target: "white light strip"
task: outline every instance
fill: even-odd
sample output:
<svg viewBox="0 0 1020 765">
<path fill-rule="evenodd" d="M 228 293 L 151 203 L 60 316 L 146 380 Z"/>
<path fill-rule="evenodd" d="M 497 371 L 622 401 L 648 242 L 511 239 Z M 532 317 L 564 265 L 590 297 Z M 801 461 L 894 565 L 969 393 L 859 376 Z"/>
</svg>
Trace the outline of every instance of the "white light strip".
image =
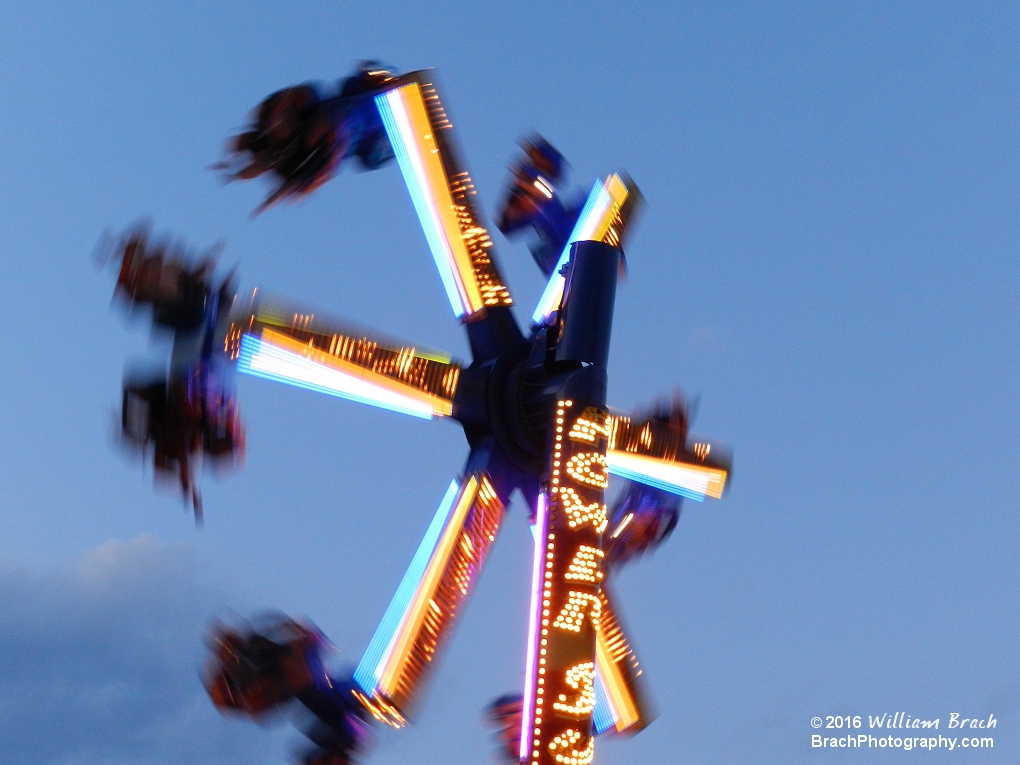
<svg viewBox="0 0 1020 765">
<path fill-rule="evenodd" d="M 616 539 L 633 519 L 634 517 L 634 513 L 630 511 L 619 525 L 613 532 L 610 538 L 612 539 Z"/>
<path fill-rule="evenodd" d="M 420 98 L 420 90 L 415 83 L 378 95 L 375 99 L 404 179 L 452 307 L 458 318 L 473 311 L 466 287 L 463 283 L 450 237 L 450 232 L 446 231 L 438 205 L 445 201 L 435 199 L 435 190 L 431 189 L 430 178 L 414 126 L 404 101 L 404 95 Z M 452 208 L 452 198 L 444 202 Z M 457 243 L 464 246 L 458 238 Z M 460 237 L 459 229 L 455 234 Z"/>
<path fill-rule="evenodd" d="M 371 641 L 354 674 L 355 681 L 369 696 L 380 691 L 380 683 L 395 637 L 408 617 L 408 612 L 441 537 L 460 489 L 460 483 L 455 480 L 451 484 L 438 509 Z"/>
<path fill-rule="evenodd" d="M 376 386 L 362 379 L 310 360 L 303 356 L 277 347 L 246 333 L 242 338 L 237 368 L 240 372 L 364 403 L 430 420 L 436 415 L 432 407 L 399 394 Z"/>
<path fill-rule="evenodd" d="M 649 485 L 697 501 L 704 501 L 709 492 L 711 486 L 721 484 L 720 477 L 725 481 L 725 473 L 717 470 L 684 465 L 621 451 L 612 450 L 607 453 L 607 466 L 611 474 Z"/>
<path fill-rule="evenodd" d="M 620 176 L 612 175 L 604 182 L 600 180 L 595 182 L 589 196 L 546 285 L 532 318 L 533 325 L 542 326 L 552 313 L 558 309 L 561 302 L 566 278 L 560 273 L 569 260 L 571 245 L 576 241 L 600 240 L 610 222 L 606 220 L 615 202 L 620 205 L 628 192 Z M 622 198 L 616 201 L 608 186 L 612 186 Z"/>
</svg>

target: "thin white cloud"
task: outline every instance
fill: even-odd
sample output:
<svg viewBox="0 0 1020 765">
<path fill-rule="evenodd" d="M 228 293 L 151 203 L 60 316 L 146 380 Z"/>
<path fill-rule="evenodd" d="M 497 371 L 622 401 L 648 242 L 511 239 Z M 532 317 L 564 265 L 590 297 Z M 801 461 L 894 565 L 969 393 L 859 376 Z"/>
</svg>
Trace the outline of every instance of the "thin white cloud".
<svg viewBox="0 0 1020 765">
<path fill-rule="evenodd" d="M 201 580 L 198 566 L 188 548 L 163 544 L 149 535 L 126 542 L 110 541 L 93 550 L 72 570 L 37 572 L 0 564 L 0 763 L 15 765 L 142 765 L 166 763 L 259 765 L 284 762 L 288 750 L 281 742 L 283 732 L 267 733 L 254 726 L 224 720 L 213 708 L 196 675 L 204 650 L 200 642 L 210 616 L 222 598 Z"/>
</svg>

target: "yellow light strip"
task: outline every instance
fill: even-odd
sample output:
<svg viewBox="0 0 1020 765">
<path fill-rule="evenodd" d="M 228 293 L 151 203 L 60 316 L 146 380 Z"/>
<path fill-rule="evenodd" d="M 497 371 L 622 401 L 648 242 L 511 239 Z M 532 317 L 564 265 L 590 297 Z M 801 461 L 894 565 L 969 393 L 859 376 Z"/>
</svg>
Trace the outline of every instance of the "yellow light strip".
<svg viewBox="0 0 1020 765">
<path fill-rule="evenodd" d="M 311 361 L 355 378 L 375 387 L 422 405 L 429 406 L 435 416 L 450 416 L 454 408 L 452 402 L 400 382 L 317 349 L 310 344 L 297 341 L 285 334 L 264 327 L 261 337 L 263 342 L 302 356 Z"/>
<path fill-rule="evenodd" d="M 484 304 L 458 220 L 448 178 L 442 162 L 419 85 L 413 82 L 389 94 L 391 107 L 395 106 L 394 97 L 398 98 L 404 110 L 394 109 L 394 118 L 407 147 L 410 161 L 425 197 L 432 222 L 442 237 L 443 254 L 454 273 L 465 313 L 471 315 L 482 309 Z"/>
<path fill-rule="evenodd" d="M 619 175 L 614 173 L 607 178 L 604 184 L 612 203 L 603 216 L 598 220 L 598 224 L 591 238 L 599 241 L 603 241 L 629 194 L 628 189 Z"/>
<path fill-rule="evenodd" d="M 609 697 L 616 719 L 614 726 L 618 732 L 622 732 L 636 723 L 640 721 L 640 714 L 623 678 L 611 656 L 611 651 L 607 643 L 607 639 L 602 629 L 599 629 L 596 635 L 596 670 Z"/>
<path fill-rule="evenodd" d="M 312 321 L 306 323 L 310 326 L 299 326 L 294 313 L 284 313 L 284 309 L 278 309 L 260 305 L 258 310 L 245 319 L 251 327 L 255 324 L 267 325 L 281 328 L 285 332 L 289 329 L 295 329 L 327 335 L 335 334 L 336 330 Z M 445 364 L 453 363 L 453 358 L 448 354 L 437 350 L 414 347 L 413 352 L 415 357 Z M 343 330 L 343 334 L 349 335 L 360 330 L 348 328 Z M 398 344 L 394 340 L 393 345 Z"/>
<path fill-rule="evenodd" d="M 727 471 L 721 468 L 652 457 L 619 450 L 611 450 L 606 453 L 609 473 L 641 482 L 701 501 L 704 497 L 721 498 L 728 475 Z"/>
<path fill-rule="evenodd" d="M 621 233 L 612 228 L 630 192 L 619 174 L 613 174 L 603 181 L 597 182 L 576 224 L 544 290 L 532 318 L 533 324 L 540 325 L 546 321 L 552 312 L 558 310 L 562 301 L 565 279 L 561 272 L 562 268 L 569 261 L 571 244 L 577 241 L 603 241 L 619 247 Z"/>
<path fill-rule="evenodd" d="M 448 523 L 431 559 L 403 623 L 388 648 L 384 666 L 379 674 L 379 688 L 386 695 L 391 697 L 395 694 L 404 663 L 415 637 L 419 632 L 427 610 L 432 607 L 434 595 L 450 556 L 461 534 L 467 514 L 475 500 L 479 489 L 479 481 L 472 475 L 463 486 Z"/>
<path fill-rule="evenodd" d="M 375 719 L 394 728 L 398 729 L 405 726 L 407 722 L 406 718 L 393 706 L 376 694 L 371 697 L 355 689 L 352 694 L 370 713 Z"/>
</svg>

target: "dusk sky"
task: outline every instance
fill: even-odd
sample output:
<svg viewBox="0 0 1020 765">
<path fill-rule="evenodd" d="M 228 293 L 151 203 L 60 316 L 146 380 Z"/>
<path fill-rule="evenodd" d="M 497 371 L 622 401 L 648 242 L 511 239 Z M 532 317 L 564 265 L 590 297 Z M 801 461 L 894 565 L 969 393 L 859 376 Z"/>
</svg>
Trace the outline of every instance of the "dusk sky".
<svg viewBox="0 0 1020 765">
<path fill-rule="evenodd" d="M 200 249 L 224 239 L 223 269 L 237 265 L 241 281 L 394 336 L 470 358 L 395 163 L 373 173 L 345 171 L 307 200 L 249 218 L 268 190 L 260 181 L 224 186 L 209 168 L 261 98 L 286 85 L 344 78 L 360 59 L 379 58 L 403 72 L 432 67 L 490 222 L 520 137 L 538 130 L 568 158 L 577 194 L 605 173 L 626 169 L 648 202 L 627 247 L 629 274 L 618 290 L 609 369 L 609 404 L 630 411 L 678 388 L 700 401 L 693 431 L 729 445 L 735 457 L 731 488 L 721 501 L 685 504 L 677 530 L 663 547 L 618 574 L 617 595 L 659 714 L 636 738 L 598 742 L 597 765 L 790 765 L 1020 762 L 1020 407 L 1020 48 L 1020 8 L 1014 3 L 598 3 L 81 2 L 0 4 L 0 300 L 3 410 L 0 432 L 0 765 L 268 765 L 289 762 L 301 736 L 285 724 L 267 728 L 219 716 L 198 681 L 208 623 L 271 608 L 312 619 L 338 646 L 337 666 L 357 663 L 468 446 L 457 424 L 421 420 L 245 376 L 238 384 L 249 449 L 243 471 L 203 476 L 206 528 L 197 531 L 179 497 L 153 489 L 151 471 L 116 444 L 123 369 L 161 364 L 168 350 L 111 304 L 114 276 L 90 258 L 104 228 L 120 230 L 144 216 Z M 381 732 L 366 762 L 376 765 L 495 763 L 495 741 L 481 710 L 523 682 L 531 549 L 526 506 L 516 500 L 412 727 Z M 997 720 L 992 750 L 813 750 L 814 716 L 878 714 L 940 719 L 944 737 L 951 713 Z M 522 323 L 544 284 L 524 245 L 492 235 Z"/>
</svg>

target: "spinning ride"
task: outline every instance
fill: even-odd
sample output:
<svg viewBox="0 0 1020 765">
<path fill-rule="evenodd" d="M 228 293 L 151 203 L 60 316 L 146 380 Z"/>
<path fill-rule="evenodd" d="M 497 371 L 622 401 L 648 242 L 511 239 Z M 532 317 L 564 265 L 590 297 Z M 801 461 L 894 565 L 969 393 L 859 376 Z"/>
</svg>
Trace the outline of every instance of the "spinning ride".
<svg viewBox="0 0 1020 765">
<path fill-rule="evenodd" d="M 295 696 L 315 713 L 325 728 L 309 734 L 319 747 L 305 762 L 348 762 L 370 718 L 398 727 L 404 725 L 423 681 L 449 633 L 490 550 L 513 492 L 519 490 L 531 509 L 535 537 L 527 660 L 523 698 L 507 697 L 492 709 L 514 758 L 532 765 L 585 765 L 592 761 L 596 733 L 640 731 L 650 720 L 634 655 L 606 580 L 608 568 L 660 543 L 675 526 L 680 499 L 720 498 L 726 484 L 730 460 L 707 442 L 688 442 L 686 411 L 680 401 L 632 417 L 610 410 L 606 402 L 607 370 L 615 295 L 624 242 L 640 198 L 630 178 L 615 173 L 596 182 L 583 204 L 564 203 L 557 189 L 563 159 L 540 138 L 528 143 L 498 221 L 508 235 L 533 227 L 541 239 L 533 253 L 549 282 L 523 331 L 512 313 L 513 300 L 497 265 L 493 244 L 475 206 L 475 190 L 457 151 L 450 122 L 427 71 L 395 76 L 386 73 L 357 94 L 362 124 L 372 124 L 363 111 L 370 96 L 402 174 L 453 310 L 467 332 L 472 358 L 466 365 L 446 355 L 385 339 L 255 295 L 232 314 L 221 348 L 241 372 L 422 417 L 452 419 L 462 426 L 470 448 L 463 473 L 452 481 L 352 678 L 330 678 L 322 668 L 315 629 L 290 622 L 274 627 L 281 639 L 256 629 L 217 632 L 207 686 L 217 705 L 253 714 Z M 337 164 L 319 164 L 314 179 L 282 178 L 280 189 L 309 189 L 326 180 Z M 634 482 L 612 512 L 603 496 L 611 473 Z M 267 144 L 257 132 L 232 144 L 236 154 L 255 153 Z M 378 134 L 370 132 L 374 158 L 388 156 Z"/>
</svg>

